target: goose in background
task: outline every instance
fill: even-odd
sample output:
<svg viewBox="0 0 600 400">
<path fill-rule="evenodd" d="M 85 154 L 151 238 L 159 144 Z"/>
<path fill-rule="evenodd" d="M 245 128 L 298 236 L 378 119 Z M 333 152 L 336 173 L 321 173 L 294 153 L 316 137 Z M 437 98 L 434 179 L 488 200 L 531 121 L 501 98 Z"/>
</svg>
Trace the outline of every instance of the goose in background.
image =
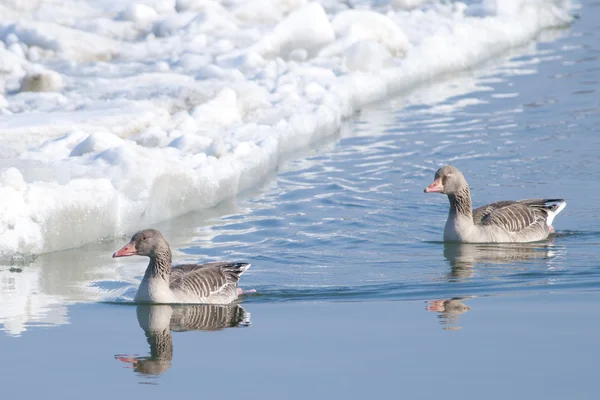
<svg viewBox="0 0 600 400">
<path fill-rule="evenodd" d="M 466 180 L 461 172 L 453 166 L 444 166 L 436 172 L 434 182 L 425 189 L 425 193 L 439 193 L 447 195 L 450 203 L 450 209 L 444 231 L 444 240 L 471 243 L 529 242 L 539 241 L 547 238 L 554 230 L 552 223 L 555 217 L 567 205 L 563 199 L 531 199 L 515 201 L 501 201 L 485 205 L 474 210 L 472 208 L 470 190 Z"/>
<path fill-rule="evenodd" d="M 238 286 L 239 277 L 250 267 L 250 263 L 232 262 L 213 262 L 205 264 L 188 264 L 172 267 L 172 254 L 169 245 L 160 232 L 154 229 L 146 229 L 135 234 L 127 245 L 113 254 L 114 258 L 134 255 L 147 256 L 150 260 L 142 281 L 134 298 L 134 302 L 143 302 L 169 304 L 193 303 L 198 304 L 227 304 L 236 300 L 243 291 Z"/>
<path fill-rule="evenodd" d="M 245 327 L 250 325 L 250 315 L 240 305 L 206 305 L 190 305 L 173 307 L 169 305 L 138 305 L 137 310 L 137 317 L 139 325 L 144 331 L 148 343 L 150 347 L 150 356 L 115 355 L 115 359 L 132 365 L 135 371 L 147 375 L 160 375 L 170 368 L 173 356 L 173 341 L 171 331 L 179 332 L 190 331 L 215 331 L 235 327 Z"/>
</svg>

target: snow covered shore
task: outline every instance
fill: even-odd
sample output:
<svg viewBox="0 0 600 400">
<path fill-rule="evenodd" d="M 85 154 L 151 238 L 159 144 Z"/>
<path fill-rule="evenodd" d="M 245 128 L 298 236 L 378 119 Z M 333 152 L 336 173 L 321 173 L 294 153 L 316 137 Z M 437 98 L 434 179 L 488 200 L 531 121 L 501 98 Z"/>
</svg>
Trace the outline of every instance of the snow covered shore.
<svg viewBox="0 0 600 400">
<path fill-rule="evenodd" d="M 281 156 L 337 131 L 342 120 L 366 104 L 410 88 L 439 75 L 461 71 L 534 39 L 542 30 L 567 25 L 571 22 L 571 3 L 560 0 L 485 0 L 466 3 L 431 0 L 352 1 L 254 0 L 141 0 L 133 3 L 114 0 L 63 1 L 11 0 L 0 4 L 0 238 L 0 260 L 69 248 L 108 236 L 127 233 L 191 211 L 209 207 L 257 183 L 276 167 Z"/>
</svg>

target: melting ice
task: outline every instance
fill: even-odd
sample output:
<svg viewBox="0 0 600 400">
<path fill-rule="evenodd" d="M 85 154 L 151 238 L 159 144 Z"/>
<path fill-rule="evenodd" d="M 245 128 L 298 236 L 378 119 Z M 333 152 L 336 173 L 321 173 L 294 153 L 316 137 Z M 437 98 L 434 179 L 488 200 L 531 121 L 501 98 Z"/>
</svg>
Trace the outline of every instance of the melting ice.
<svg viewBox="0 0 600 400">
<path fill-rule="evenodd" d="M 141 0 L 133 3 L 110 0 L 67 1 L 8 0 L 0 4 L 0 256 L 4 259 L 74 247 L 108 236 L 130 232 L 166 219 L 211 206 L 259 182 L 276 167 L 281 156 L 335 132 L 344 119 L 363 106 L 437 76 L 462 70 L 532 40 L 543 29 L 563 26 L 571 22 L 570 2 L 558 0 L 487 0 L 468 3 L 414 0 L 367 1 L 233 0 L 228 2 L 180 0 Z"/>
</svg>

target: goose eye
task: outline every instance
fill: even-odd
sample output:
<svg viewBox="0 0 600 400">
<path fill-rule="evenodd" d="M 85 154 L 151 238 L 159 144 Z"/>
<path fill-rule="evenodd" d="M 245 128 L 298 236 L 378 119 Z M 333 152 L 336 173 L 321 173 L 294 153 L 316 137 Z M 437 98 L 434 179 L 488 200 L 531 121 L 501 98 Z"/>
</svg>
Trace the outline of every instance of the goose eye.
<svg viewBox="0 0 600 400">
<path fill-rule="evenodd" d="M 148 239 L 147 238 L 146 236 L 142 236 L 144 237 L 142 238 L 144 241 Z"/>
</svg>

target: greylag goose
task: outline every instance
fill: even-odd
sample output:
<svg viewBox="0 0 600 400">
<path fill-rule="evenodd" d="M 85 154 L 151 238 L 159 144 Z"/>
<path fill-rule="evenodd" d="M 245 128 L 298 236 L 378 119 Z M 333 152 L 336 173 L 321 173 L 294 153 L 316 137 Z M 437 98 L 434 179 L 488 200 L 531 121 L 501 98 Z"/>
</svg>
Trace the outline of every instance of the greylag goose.
<svg viewBox="0 0 600 400">
<path fill-rule="evenodd" d="M 124 247 L 113 254 L 113 258 L 136 255 L 147 256 L 150 260 L 144 276 L 134 299 L 135 302 L 164 303 L 227 304 L 233 302 L 243 291 L 237 287 L 241 275 L 250 267 L 250 263 L 230 262 L 213 262 L 205 264 L 188 264 L 172 267 L 172 255 L 169 245 L 158 230 L 148 229 L 136 233 Z"/>
<path fill-rule="evenodd" d="M 173 307 L 166 305 L 137 305 L 137 316 L 139 325 L 144 331 L 147 341 L 150 346 L 150 356 L 138 356 L 116 355 L 116 359 L 130 364 L 134 367 L 135 371 L 143 374 L 158 375 L 169 369 L 173 356 L 173 342 L 171 331 L 181 332 L 194 330 L 209 331 L 215 331 L 227 328 L 250 325 L 250 314 L 237 304 L 229 305 L 192 305 Z"/>
<path fill-rule="evenodd" d="M 453 166 L 444 166 L 437 171 L 433 183 L 423 190 L 427 193 L 439 193 L 447 195 L 450 203 L 450 209 L 444 231 L 444 240 L 473 243 L 524 242 L 531 242 L 546 239 L 554 230 L 552 223 L 554 218 L 567 205 L 563 199 L 531 199 L 515 201 L 501 201 L 485 205 L 473 210 L 471 201 L 470 190 L 466 180 L 461 172 Z"/>
</svg>

